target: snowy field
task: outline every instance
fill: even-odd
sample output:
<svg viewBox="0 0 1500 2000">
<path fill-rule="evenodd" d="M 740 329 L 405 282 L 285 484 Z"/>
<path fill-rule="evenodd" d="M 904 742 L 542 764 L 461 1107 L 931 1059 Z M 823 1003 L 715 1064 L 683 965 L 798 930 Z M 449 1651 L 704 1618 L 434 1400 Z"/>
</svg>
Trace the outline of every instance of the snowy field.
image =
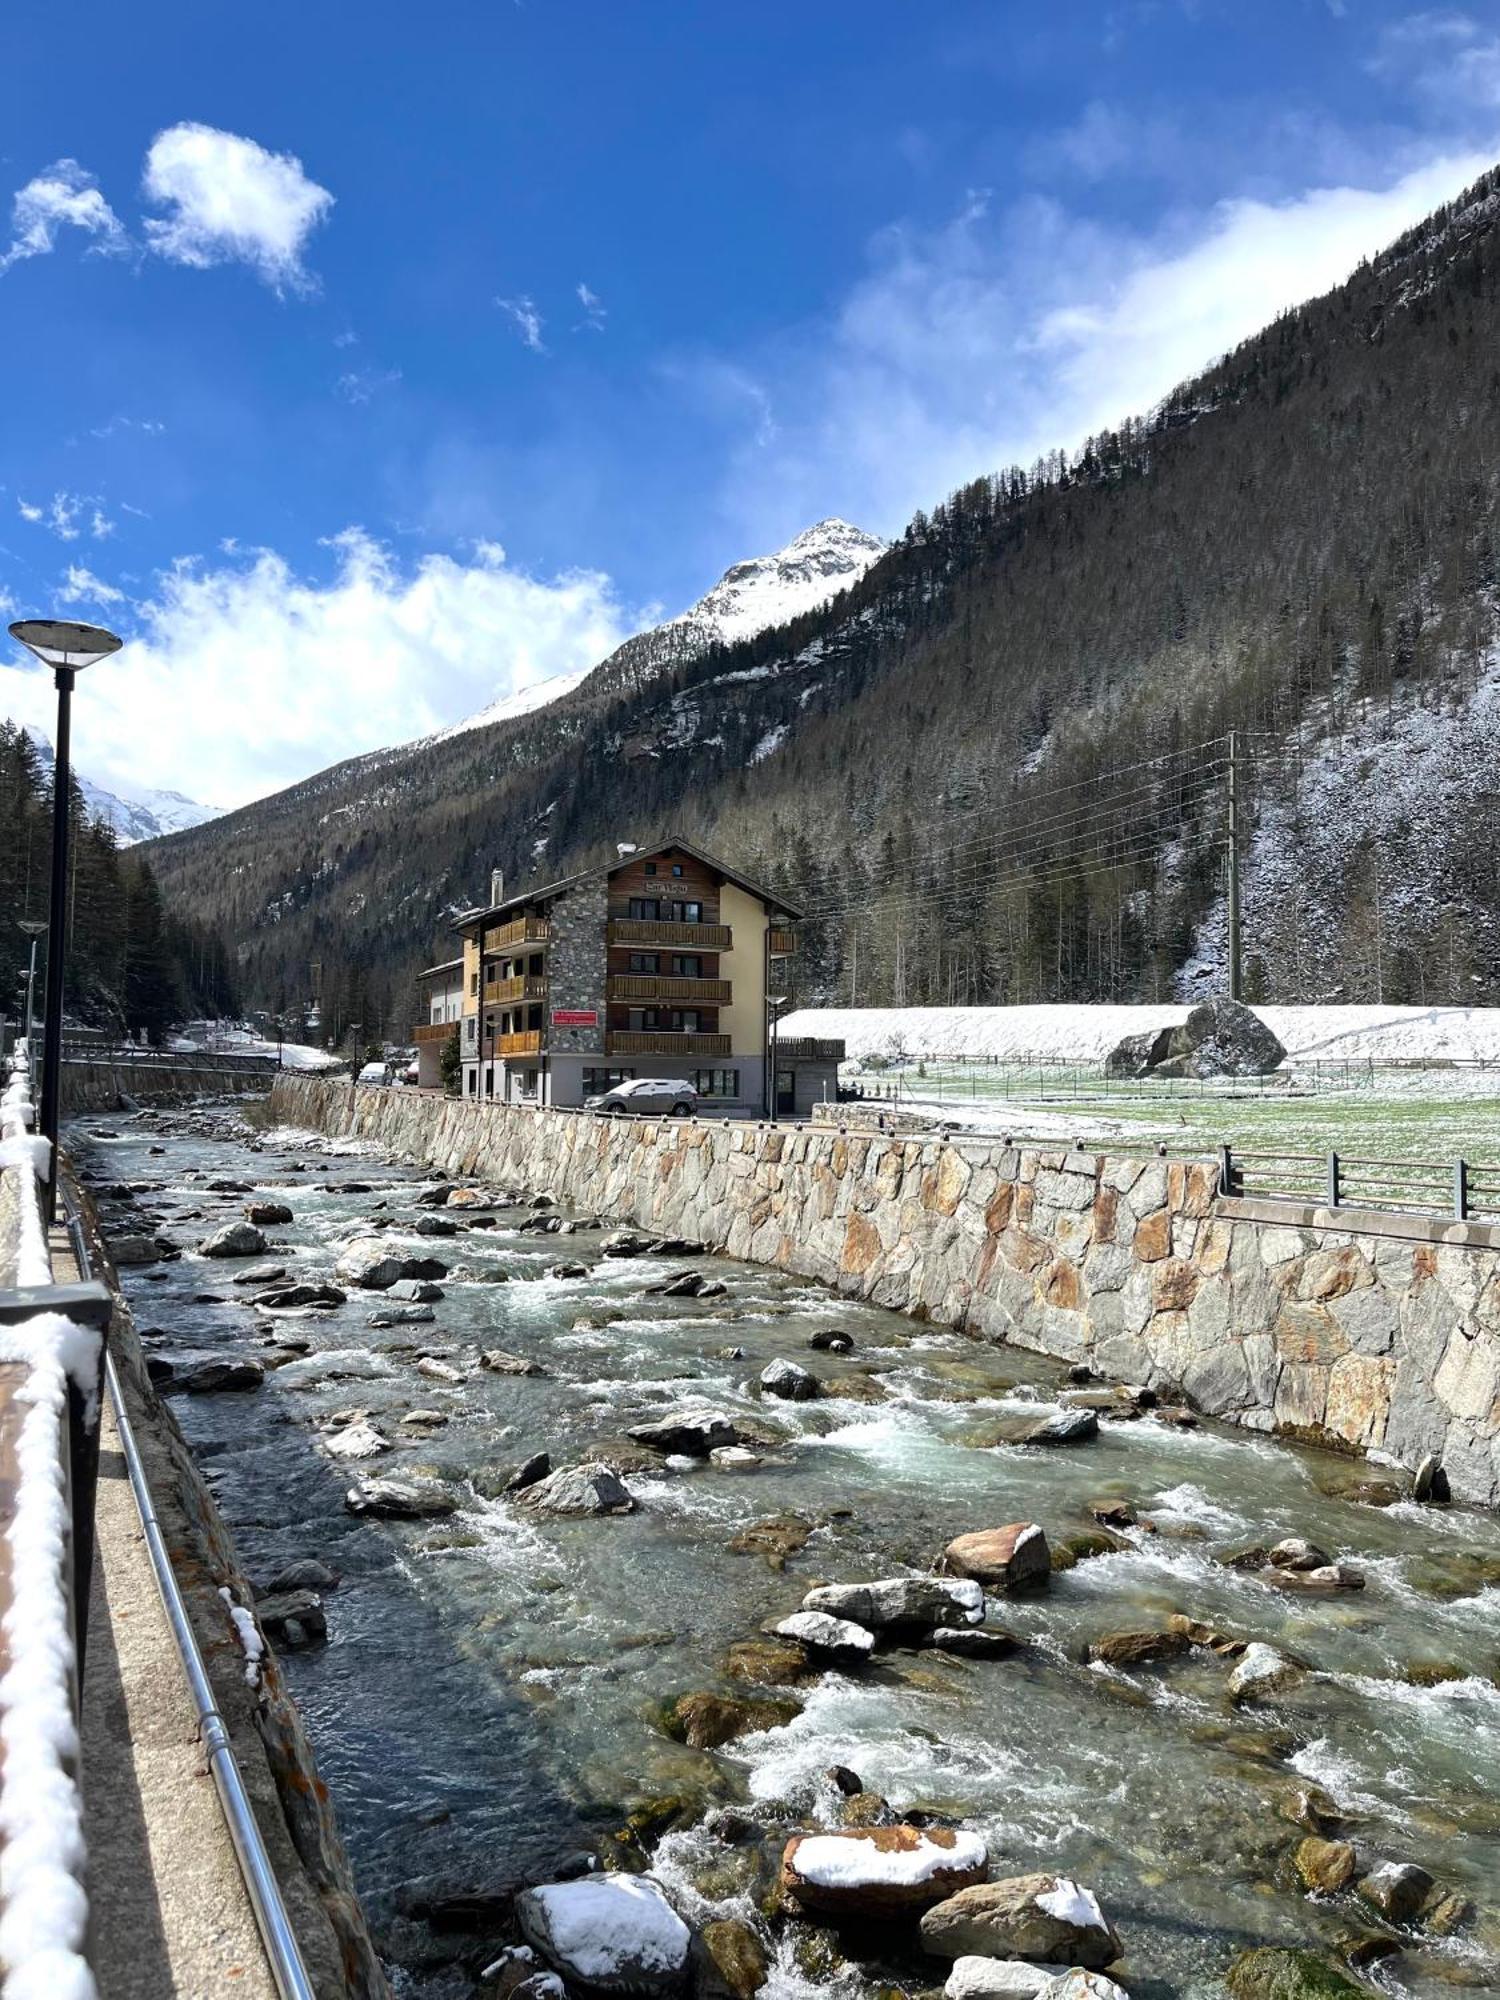
<svg viewBox="0 0 1500 2000">
<path fill-rule="evenodd" d="M 798 1010 L 781 1021 L 780 1036 L 842 1039 L 851 1058 L 905 1051 L 909 1056 L 991 1057 L 1012 1063 L 1036 1057 L 1068 1058 L 1083 1062 L 1100 1061 L 1124 1036 L 1182 1023 L 1189 1010 L 1184 1003 L 1156 1005 L 1045 1005 L 980 1008 L 819 1008 Z M 1500 1060 L 1500 1008 L 1367 1006 L 1263 1006 L 1254 1010 L 1277 1035 L 1293 1059 L 1371 1058 L 1377 1061 Z"/>
</svg>

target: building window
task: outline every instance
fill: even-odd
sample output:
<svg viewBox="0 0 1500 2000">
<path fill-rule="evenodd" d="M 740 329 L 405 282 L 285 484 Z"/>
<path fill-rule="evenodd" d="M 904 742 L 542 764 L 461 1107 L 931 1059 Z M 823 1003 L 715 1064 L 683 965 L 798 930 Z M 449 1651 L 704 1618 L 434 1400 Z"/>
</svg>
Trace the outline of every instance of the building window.
<svg viewBox="0 0 1500 2000">
<path fill-rule="evenodd" d="M 648 876 L 655 876 L 657 872 L 657 866 L 655 862 L 648 862 L 644 864 L 644 873 Z"/>
<path fill-rule="evenodd" d="M 673 975 L 696 978 L 702 976 L 702 961 L 700 955 L 675 955 L 670 962 Z"/>
<path fill-rule="evenodd" d="M 629 968 L 631 973 L 648 974 L 656 974 L 659 969 L 659 954 L 652 952 L 631 952 L 629 959 Z"/>
<path fill-rule="evenodd" d="M 470 975 L 469 989 L 470 995 L 477 996 L 479 989 L 479 973 L 476 971 Z"/>
<path fill-rule="evenodd" d="M 582 1086 L 585 1097 L 599 1095 L 619 1084 L 633 1079 L 635 1072 L 630 1068 L 585 1067 L 582 1072 Z"/>
<path fill-rule="evenodd" d="M 698 1096 L 708 1098 L 733 1099 L 739 1098 L 739 1074 L 737 1070 L 712 1068 L 693 1071 L 694 1088 Z"/>
<path fill-rule="evenodd" d="M 629 915 L 632 920 L 653 921 L 658 919 L 660 911 L 660 904 L 655 898 L 631 897 L 629 903 Z"/>
<path fill-rule="evenodd" d="M 681 864 L 671 864 L 671 875 L 680 878 L 683 874 L 683 868 Z"/>
</svg>

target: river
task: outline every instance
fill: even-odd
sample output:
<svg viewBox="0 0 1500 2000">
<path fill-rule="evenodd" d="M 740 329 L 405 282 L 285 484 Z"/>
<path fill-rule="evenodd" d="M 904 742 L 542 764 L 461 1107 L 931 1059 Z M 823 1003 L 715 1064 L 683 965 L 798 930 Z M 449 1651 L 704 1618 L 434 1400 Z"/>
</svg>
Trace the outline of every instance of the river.
<svg viewBox="0 0 1500 2000">
<path fill-rule="evenodd" d="M 401 1992 L 429 2000 L 468 1995 L 495 1939 L 431 1930 L 413 1883 L 488 1889 L 569 1869 L 583 1850 L 651 1868 L 690 1921 L 736 1916 L 764 1938 L 771 2000 L 940 1987 L 944 1967 L 883 1940 L 872 1963 L 843 1960 L 837 1940 L 763 1914 L 784 1838 L 850 1810 L 824 1773 L 844 1765 L 896 1810 L 950 1815 L 985 1835 L 995 1876 L 1058 1868 L 1091 1885 L 1127 1941 L 1124 1978 L 1134 1996 L 1216 1996 L 1233 1951 L 1256 1941 L 1321 1945 L 1383 1929 L 1351 1890 L 1313 1900 L 1293 1878 L 1296 1792 L 1315 1785 L 1362 1857 L 1418 1861 L 1451 1900 L 1360 1976 L 1393 1995 L 1500 1990 L 1500 1546 L 1492 1516 L 1354 1497 L 1373 1469 L 1205 1421 L 1185 1428 L 1150 1410 L 1066 1448 L 995 1443 L 1017 1417 L 1044 1414 L 1068 1386 L 1062 1366 L 841 1300 L 809 1282 L 720 1258 L 603 1256 L 598 1225 L 557 1236 L 520 1231 L 527 1206 L 457 1220 L 458 1236 L 422 1236 L 421 1173 L 302 1132 L 234 1130 L 220 1111 L 79 1120 L 70 1143 L 95 1182 L 130 1186 L 101 1204 L 109 1226 L 159 1228 L 184 1254 L 123 1276 L 149 1354 L 250 1355 L 269 1364 L 262 1390 L 174 1396 L 173 1405 L 253 1578 L 314 1556 L 342 1579 L 325 1597 L 327 1643 L 284 1655 L 374 1926 Z M 1022 1643 L 1002 1660 L 893 1646 L 862 1671 L 815 1672 L 770 1690 L 725 1676 L 729 1649 L 795 1608 L 812 1585 L 928 1570 L 954 1535 L 1011 1521 L 1041 1522 L 1055 1549 L 1095 1530 L 1093 1507 L 1124 1500 L 1139 1517 L 1112 1548 L 1055 1573 L 1045 1595 L 991 1602 L 990 1618 Z M 292 1207 L 267 1254 L 299 1280 L 329 1277 L 341 1243 L 376 1222 L 392 1243 L 449 1265 L 432 1324 L 370 1328 L 382 1296 L 354 1291 L 337 1311 L 269 1315 L 252 1307 L 236 1261 L 203 1259 L 195 1246 L 252 1197 L 218 1180 Z M 1230 1704 L 1226 1661 L 1203 1648 L 1131 1669 L 1086 1662 L 1087 1646 L 1110 1632 L 1160 1627 L 1172 1612 L 1295 1653 L 1307 1676 L 1270 1700 Z M 543 1449 L 557 1466 L 597 1455 L 619 1467 L 639 1506 L 629 1516 L 554 1520 L 503 1496 L 507 1471 Z M 762 1435 L 754 1470 L 658 1458 L 624 1433 L 696 1397 Z M 677 1695 L 700 1690 L 788 1702 L 774 1723 L 707 1752 L 672 1739 L 661 1718 Z M 1222 1558 L 1297 1534 L 1361 1574 L 1365 1588 L 1315 1596 Z M 458 1510 L 438 1522 L 358 1519 L 343 1502 L 356 1479 L 417 1471 L 450 1485 Z M 355 1466 L 327 1456 L 330 1421 L 363 1410 L 394 1448 Z M 818 1401 L 777 1402 L 754 1392 L 761 1369 L 779 1355 L 812 1367 L 826 1385 Z M 721 1297 L 665 1299 L 648 1287 L 686 1268 L 723 1281 Z M 477 1352 L 498 1346 L 543 1366 L 535 1377 L 478 1370 Z M 848 1334 L 849 1354 L 811 1350 L 814 1334 Z M 422 1357 L 447 1361 L 458 1382 L 418 1370 Z"/>
</svg>

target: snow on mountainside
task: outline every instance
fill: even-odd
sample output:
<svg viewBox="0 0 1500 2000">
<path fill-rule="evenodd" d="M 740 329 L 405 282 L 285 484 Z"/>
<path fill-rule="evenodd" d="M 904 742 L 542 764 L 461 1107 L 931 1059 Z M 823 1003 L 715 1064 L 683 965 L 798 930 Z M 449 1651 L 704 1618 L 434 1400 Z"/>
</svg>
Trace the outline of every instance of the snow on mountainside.
<svg viewBox="0 0 1500 2000">
<path fill-rule="evenodd" d="M 201 804 L 171 789 L 143 788 L 128 795 L 117 794 L 74 771 L 90 815 L 106 820 L 114 829 L 122 847 L 199 825 L 220 816 L 225 809 Z M 45 770 L 50 774 L 53 763 L 53 748 L 45 733 L 29 727 L 27 731 Z"/>
<path fill-rule="evenodd" d="M 556 676 L 505 696 L 425 741 L 438 742 L 478 728 L 524 715 L 557 701 L 598 674 L 601 688 L 624 684 L 639 687 L 667 665 L 693 658 L 717 644 L 729 645 L 816 609 L 853 584 L 884 553 L 887 545 L 877 537 L 832 516 L 805 530 L 778 552 L 734 564 L 704 597 L 675 617 L 628 640 L 611 658 L 589 673 Z"/>
</svg>

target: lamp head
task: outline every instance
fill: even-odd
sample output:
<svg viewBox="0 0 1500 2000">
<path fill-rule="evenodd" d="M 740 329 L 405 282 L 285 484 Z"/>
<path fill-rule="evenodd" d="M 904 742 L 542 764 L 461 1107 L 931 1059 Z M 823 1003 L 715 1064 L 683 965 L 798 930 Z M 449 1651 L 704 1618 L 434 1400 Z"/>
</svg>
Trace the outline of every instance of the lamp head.
<svg viewBox="0 0 1500 2000">
<path fill-rule="evenodd" d="M 44 664 L 55 669 L 82 669 L 119 650 L 123 642 L 120 637 L 101 627 L 64 620 L 35 619 L 15 621 L 8 627 L 10 635 L 29 650 Z"/>
</svg>

